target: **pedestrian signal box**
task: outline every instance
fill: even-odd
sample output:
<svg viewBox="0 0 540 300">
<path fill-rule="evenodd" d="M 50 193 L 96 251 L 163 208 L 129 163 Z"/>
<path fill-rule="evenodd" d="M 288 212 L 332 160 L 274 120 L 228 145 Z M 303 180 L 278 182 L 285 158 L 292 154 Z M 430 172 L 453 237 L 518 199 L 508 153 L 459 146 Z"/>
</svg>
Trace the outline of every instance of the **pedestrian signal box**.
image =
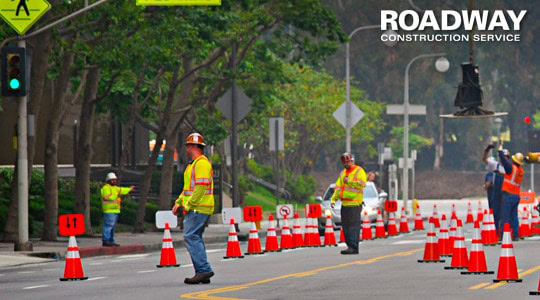
<svg viewBox="0 0 540 300">
<path fill-rule="evenodd" d="M 58 220 L 59 232 L 60 236 L 77 236 L 85 233 L 84 214 L 67 214 L 65 215 L 60 215 Z"/>
</svg>

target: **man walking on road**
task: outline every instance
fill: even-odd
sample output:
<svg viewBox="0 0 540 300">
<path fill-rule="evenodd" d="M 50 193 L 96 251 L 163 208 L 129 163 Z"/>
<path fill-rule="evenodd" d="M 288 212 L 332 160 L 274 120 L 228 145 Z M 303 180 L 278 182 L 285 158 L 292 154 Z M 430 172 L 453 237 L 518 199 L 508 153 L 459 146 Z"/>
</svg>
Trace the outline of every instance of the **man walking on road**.
<svg viewBox="0 0 540 300">
<path fill-rule="evenodd" d="M 505 156 L 501 144 L 499 147 L 499 157 L 503 165 L 505 172 L 502 188 L 503 195 L 501 207 L 501 218 L 502 220 L 500 229 L 504 228 L 504 224 L 509 223 L 513 232 L 513 240 L 515 241 L 519 240 L 518 224 L 519 226 L 517 210 L 520 198 L 520 189 L 522 181 L 523 181 L 524 173 L 522 166 L 524 162 L 524 157 L 522 153 L 517 153 L 512 156 L 512 162 Z"/>
<path fill-rule="evenodd" d="M 363 168 L 354 164 L 353 156 L 349 153 L 344 153 L 341 157 L 341 161 L 345 168 L 341 173 L 336 182 L 336 186 L 333 194 L 331 198 L 331 206 L 333 208 L 337 200 L 342 200 L 341 215 L 342 227 L 344 231 L 344 235 L 348 249 L 341 251 L 341 254 L 358 254 L 358 248 L 361 220 L 361 215 L 363 200 L 363 190 L 366 184 L 366 174 Z"/>
<path fill-rule="evenodd" d="M 210 283 L 210 279 L 214 273 L 207 259 L 206 250 L 202 236 L 205 228 L 205 224 L 214 210 L 213 181 L 213 175 L 212 166 L 207 157 L 203 155 L 204 143 L 203 136 L 198 133 L 191 133 L 186 140 L 186 148 L 188 157 L 191 161 L 186 168 L 184 174 L 184 184 L 183 191 L 175 202 L 172 212 L 176 216 L 180 208 L 183 208 L 184 216 L 183 221 L 184 239 L 196 273 L 194 277 L 184 279 L 186 284 Z"/>
<path fill-rule="evenodd" d="M 106 179 L 106 183 L 101 190 L 101 197 L 103 216 L 104 216 L 102 232 L 102 246 L 108 247 L 117 246 L 121 246 L 115 242 L 114 237 L 115 228 L 121 209 L 122 195 L 126 195 L 134 189 L 134 185 L 128 188 L 117 187 L 117 178 L 115 173 L 107 173 Z"/>
</svg>

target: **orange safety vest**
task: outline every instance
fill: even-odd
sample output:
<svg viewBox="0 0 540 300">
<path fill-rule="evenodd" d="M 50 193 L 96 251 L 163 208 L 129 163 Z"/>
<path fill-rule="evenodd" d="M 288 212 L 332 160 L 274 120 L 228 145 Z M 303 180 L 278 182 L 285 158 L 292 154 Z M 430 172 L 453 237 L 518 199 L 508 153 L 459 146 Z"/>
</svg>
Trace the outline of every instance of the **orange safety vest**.
<svg viewBox="0 0 540 300">
<path fill-rule="evenodd" d="M 504 175 L 504 179 L 502 187 L 502 191 L 510 194 L 517 195 L 519 196 L 520 192 L 520 188 L 524 175 L 524 173 L 523 168 L 519 167 L 514 164 L 512 164 L 512 173 L 510 174 L 506 174 Z"/>
</svg>

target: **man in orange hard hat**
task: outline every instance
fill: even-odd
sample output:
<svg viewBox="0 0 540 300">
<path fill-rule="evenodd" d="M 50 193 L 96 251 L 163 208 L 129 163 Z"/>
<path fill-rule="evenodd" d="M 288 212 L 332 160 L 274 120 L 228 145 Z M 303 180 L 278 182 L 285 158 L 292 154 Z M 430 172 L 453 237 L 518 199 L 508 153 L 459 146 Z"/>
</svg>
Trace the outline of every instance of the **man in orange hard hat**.
<svg viewBox="0 0 540 300">
<path fill-rule="evenodd" d="M 191 257 L 195 271 L 195 276 L 191 278 L 185 278 L 184 282 L 187 284 L 210 283 L 210 279 L 214 273 L 207 259 L 206 250 L 202 237 L 205 228 L 205 224 L 214 210 L 214 202 L 213 189 L 214 187 L 212 165 L 206 156 L 202 155 L 205 145 L 204 140 L 202 135 L 198 133 L 192 133 L 187 137 L 186 144 L 187 155 L 191 161 L 189 163 L 184 172 L 184 184 L 183 191 L 175 202 L 172 212 L 175 216 L 182 207 L 184 211 L 183 226 L 185 240 L 187 249 Z"/>
<path fill-rule="evenodd" d="M 341 173 L 336 182 L 336 186 L 333 194 L 331 198 L 331 205 L 333 209 L 337 200 L 341 200 L 341 216 L 342 226 L 346 243 L 348 247 L 346 250 L 341 251 L 341 254 L 358 254 L 358 247 L 361 222 L 361 213 L 363 201 L 363 190 L 366 184 L 367 178 L 366 174 L 363 168 L 354 164 L 354 159 L 350 153 L 345 153 L 341 155 L 341 161 L 344 165 L 344 169 Z"/>
<path fill-rule="evenodd" d="M 505 171 L 503 184 L 502 185 L 502 190 L 503 194 L 501 206 L 501 225 L 498 230 L 504 229 L 504 223 L 509 223 L 513 232 L 513 238 L 515 241 L 519 240 L 519 235 L 518 226 L 519 226 L 517 209 L 519 204 L 520 196 L 520 188 L 523 180 L 524 174 L 522 166 L 524 162 L 524 155 L 520 152 L 513 154 L 510 161 L 504 154 L 501 143 L 499 147 L 499 157 L 503 165 Z"/>
</svg>

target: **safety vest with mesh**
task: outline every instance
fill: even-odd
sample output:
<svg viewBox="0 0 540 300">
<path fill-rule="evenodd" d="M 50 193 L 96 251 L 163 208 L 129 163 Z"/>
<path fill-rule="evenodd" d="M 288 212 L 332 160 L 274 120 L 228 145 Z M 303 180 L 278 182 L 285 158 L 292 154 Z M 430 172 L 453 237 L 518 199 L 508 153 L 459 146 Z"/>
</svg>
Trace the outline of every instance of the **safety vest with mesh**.
<svg viewBox="0 0 540 300">
<path fill-rule="evenodd" d="M 358 206 L 362 205 L 363 199 L 363 190 L 366 184 L 366 174 L 364 170 L 359 166 L 354 165 L 350 171 L 344 169 L 337 180 L 336 183 L 335 193 L 337 193 L 338 197 L 342 202 L 342 206 Z M 347 183 L 345 183 L 345 177 L 349 177 Z"/>
<path fill-rule="evenodd" d="M 502 187 L 502 191 L 510 194 L 517 195 L 519 196 L 520 192 L 520 188 L 524 175 L 524 173 L 523 168 L 519 167 L 514 164 L 512 164 L 512 173 L 510 174 L 506 174 L 504 175 L 504 179 Z"/>
<path fill-rule="evenodd" d="M 101 195 L 102 209 L 103 213 L 112 214 L 119 214 L 121 207 L 121 202 L 122 200 L 120 196 L 128 194 L 132 190 L 129 188 L 125 188 L 111 185 L 107 183 L 102 187 L 101 191 Z"/>
<path fill-rule="evenodd" d="M 200 202 L 199 202 L 194 206 L 189 208 L 191 210 L 210 215 L 214 212 L 214 200 L 213 191 L 214 187 L 213 178 L 213 171 L 211 163 L 205 155 L 201 155 L 188 165 L 184 173 L 184 183 L 182 203 L 184 207 L 190 198 L 196 185 L 206 185 L 207 187 L 205 193 Z"/>
</svg>

